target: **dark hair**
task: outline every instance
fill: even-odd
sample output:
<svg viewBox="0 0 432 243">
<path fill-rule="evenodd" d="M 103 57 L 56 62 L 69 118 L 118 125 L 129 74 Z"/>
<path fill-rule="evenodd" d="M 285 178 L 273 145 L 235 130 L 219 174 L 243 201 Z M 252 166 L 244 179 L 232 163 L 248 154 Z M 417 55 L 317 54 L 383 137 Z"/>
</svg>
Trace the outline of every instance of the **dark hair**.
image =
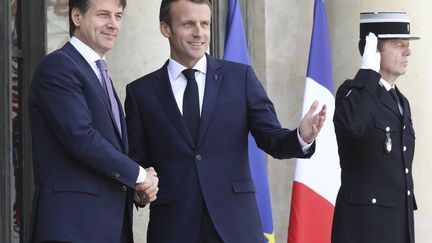
<svg viewBox="0 0 432 243">
<path fill-rule="evenodd" d="M 364 49 L 366 42 L 365 38 L 361 38 L 363 39 L 360 39 L 358 45 L 359 51 L 361 55 L 362 56 L 363 56 L 364 50 Z M 385 40 L 383 39 L 378 39 L 377 48 L 377 50 L 381 51 L 383 46 L 385 42 Z"/>
<path fill-rule="evenodd" d="M 171 3 L 178 1 L 179 0 L 162 0 L 160 8 L 159 19 L 160 22 L 163 22 L 169 25 L 170 27 L 171 23 L 171 17 L 170 13 Z M 208 0 L 187 0 L 198 4 L 207 4 L 211 10 L 212 8 L 212 6 L 210 1 Z"/>
<path fill-rule="evenodd" d="M 92 0 L 69 0 L 69 31 L 70 37 L 72 37 L 76 28 L 73 21 L 72 20 L 72 9 L 77 8 L 81 13 L 85 14 L 90 7 Z M 125 7 L 126 8 L 127 3 L 126 0 L 120 0 L 120 4 L 124 10 Z"/>
</svg>

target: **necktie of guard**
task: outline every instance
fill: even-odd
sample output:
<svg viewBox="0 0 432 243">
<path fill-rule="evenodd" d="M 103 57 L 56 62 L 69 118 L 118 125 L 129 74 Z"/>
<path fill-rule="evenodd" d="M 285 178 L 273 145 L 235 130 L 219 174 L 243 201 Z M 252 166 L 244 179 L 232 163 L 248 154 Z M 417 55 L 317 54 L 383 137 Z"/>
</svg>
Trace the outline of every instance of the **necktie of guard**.
<svg viewBox="0 0 432 243">
<path fill-rule="evenodd" d="M 396 104 L 396 106 L 398 109 L 401 114 L 401 112 L 399 108 L 399 104 L 401 104 L 398 96 L 395 90 L 395 88 L 391 88 L 389 91 L 389 92 Z"/>
</svg>

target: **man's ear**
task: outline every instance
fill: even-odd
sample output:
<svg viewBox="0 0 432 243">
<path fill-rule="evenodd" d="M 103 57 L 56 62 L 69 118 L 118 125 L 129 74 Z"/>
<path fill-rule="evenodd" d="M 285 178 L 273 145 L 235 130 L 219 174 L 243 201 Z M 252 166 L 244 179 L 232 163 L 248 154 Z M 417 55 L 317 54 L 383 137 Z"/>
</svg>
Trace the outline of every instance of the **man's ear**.
<svg viewBox="0 0 432 243">
<path fill-rule="evenodd" d="M 170 38 L 171 34 L 171 30 L 169 25 L 166 23 L 162 21 L 161 23 L 160 21 L 160 31 L 163 36 L 167 38 Z"/>
<path fill-rule="evenodd" d="M 82 15 L 81 11 L 77 8 L 73 8 L 71 12 L 71 18 L 75 26 L 78 27 L 80 26 L 81 18 L 80 18 Z"/>
</svg>

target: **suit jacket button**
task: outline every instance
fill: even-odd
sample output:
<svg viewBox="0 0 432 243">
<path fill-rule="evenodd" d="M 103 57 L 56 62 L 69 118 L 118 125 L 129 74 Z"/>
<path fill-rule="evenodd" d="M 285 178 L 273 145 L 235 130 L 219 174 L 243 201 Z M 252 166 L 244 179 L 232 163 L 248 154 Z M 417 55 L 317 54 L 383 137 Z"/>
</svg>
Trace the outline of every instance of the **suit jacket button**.
<svg viewBox="0 0 432 243">
<path fill-rule="evenodd" d="M 122 188 L 123 191 L 127 191 L 127 187 L 123 185 Z"/>
<path fill-rule="evenodd" d="M 405 173 L 408 174 L 409 174 L 409 169 L 407 168 L 405 168 Z"/>
<path fill-rule="evenodd" d="M 406 146 L 403 146 L 403 150 L 404 152 L 408 149 L 407 148 Z"/>
<path fill-rule="evenodd" d="M 375 204 L 377 202 L 376 198 L 374 198 L 371 200 L 372 204 Z"/>
<path fill-rule="evenodd" d="M 407 196 L 410 196 L 411 193 L 410 190 L 407 190 Z"/>
<path fill-rule="evenodd" d="M 198 155 L 195 156 L 196 160 L 200 161 L 201 159 L 202 161 L 202 156 L 198 154 Z"/>
</svg>

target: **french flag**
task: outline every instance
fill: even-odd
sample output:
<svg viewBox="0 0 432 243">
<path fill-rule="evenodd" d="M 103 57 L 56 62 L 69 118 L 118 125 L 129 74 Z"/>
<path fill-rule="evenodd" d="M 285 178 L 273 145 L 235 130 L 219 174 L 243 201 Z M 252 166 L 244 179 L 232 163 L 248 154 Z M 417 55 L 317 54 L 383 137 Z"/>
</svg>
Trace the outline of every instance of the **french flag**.
<svg viewBox="0 0 432 243">
<path fill-rule="evenodd" d="M 333 82 L 329 38 L 326 8 L 324 0 L 315 0 L 314 9 L 314 16 L 313 27 L 303 105 L 303 116 L 308 110 L 314 100 L 318 100 L 322 104 L 326 104 L 328 109 L 326 121 L 318 137 L 315 154 L 309 159 L 297 159 L 296 164 L 293 186 L 290 217 L 288 231 L 288 243 L 331 243 L 331 231 L 334 207 L 337 194 L 340 184 L 340 170 L 336 138 L 332 121 L 334 110 Z"/>
</svg>

